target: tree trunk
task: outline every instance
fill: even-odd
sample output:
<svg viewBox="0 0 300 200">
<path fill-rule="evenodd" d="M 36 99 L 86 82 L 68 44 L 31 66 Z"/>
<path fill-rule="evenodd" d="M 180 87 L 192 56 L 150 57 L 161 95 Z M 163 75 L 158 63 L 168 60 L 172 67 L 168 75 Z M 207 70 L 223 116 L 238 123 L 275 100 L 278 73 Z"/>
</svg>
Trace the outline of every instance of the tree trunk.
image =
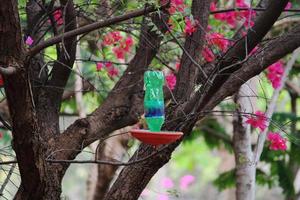
<svg viewBox="0 0 300 200">
<path fill-rule="evenodd" d="M 236 180 L 236 200 L 253 200 L 255 195 L 255 179 L 254 175 L 253 170 L 255 170 L 255 166 L 252 162 L 251 133 L 250 126 L 244 123 L 243 115 L 239 114 L 234 116 L 233 126 L 234 126 L 233 138 L 234 156 L 235 154 L 236 168 L 235 174 Z M 248 88 L 252 85 L 251 82 L 254 81 L 253 79 L 246 83 L 247 84 L 242 85 L 239 91 L 235 96 L 235 102 L 238 107 L 236 111 L 239 113 L 244 112 L 248 113 L 253 111 L 253 102 L 251 98 L 245 96 L 253 96 L 253 92 Z"/>
<path fill-rule="evenodd" d="M 36 102 L 33 93 L 30 68 L 31 63 L 25 56 L 25 49 L 22 38 L 17 4 L 17 0 L 5 0 L 1 2 L 0 11 L 0 63 L 1 67 L 13 67 L 17 69 L 16 73 L 4 76 L 5 88 L 6 95 L 13 127 L 12 133 L 13 137 L 12 145 L 16 155 L 21 177 L 21 184 L 14 199 L 23 200 L 60 199 L 61 189 L 61 181 L 66 168 L 59 164 L 49 164 L 45 159 L 53 150 L 47 142 L 47 137 L 42 137 L 50 134 L 50 128 L 41 129 L 40 120 L 38 120 L 38 115 L 36 111 L 36 106 L 38 102 Z M 43 120 L 44 125 L 47 124 Z"/>
<path fill-rule="evenodd" d="M 129 134 L 123 134 L 111 138 L 102 143 L 97 149 L 97 160 L 107 160 L 105 159 L 113 158 L 118 160 L 122 160 L 122 158 L 125 154 L 128 148 L 127 143 L 129 138 Z M 103 198 L 107 191 L 119 167 L 118 166 L 106 165 L 95 165 L 92 167 L 95 167 L 97 173 L 92 175 L 97 177 L 94 187 L 94 192 L 91 192 L 90 196 L 87 200 L 96 200 L 103 199 Z M 114 132 L 113 134 L 123 133 L 128 131 L 132 127 L 128 127 Z"/>
</svg>

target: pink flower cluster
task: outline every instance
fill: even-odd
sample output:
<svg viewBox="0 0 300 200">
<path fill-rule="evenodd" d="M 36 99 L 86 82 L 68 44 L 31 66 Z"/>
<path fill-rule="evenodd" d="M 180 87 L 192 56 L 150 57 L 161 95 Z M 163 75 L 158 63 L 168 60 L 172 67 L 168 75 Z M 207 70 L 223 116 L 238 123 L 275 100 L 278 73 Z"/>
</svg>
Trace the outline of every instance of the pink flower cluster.
<svg viewBox="0 0 300 200">
<path fill-rule="evenodd" d="M 255 17 L 256 13 L 252 10 L 248 9 L 250 10 L 240 11 L 235 11 L 220 13 L 214 14 L 215 19 L 228 23 L 230 27 L 235 28 L 236 24 L 236 21 L 239 20 L 244 19 L 245 21 L 245 25 L 251 24 L 249 25 L 253 27 L 253 23 L 252 18 Z M 249 6 L 243 1 L 245 0 L 236 0 L 236 6 L 238 7 L 245 8 L 249 8 Z M 212 2 L 210 6 L 210 10 L 212 11 L 216 11 L 217 10 L 217 6 L 215 2 Z"/>
<path fill-rule="evenodd" d="M 111 62 L 107 62 L 103 63 L 104 62 L 98 62 L 96 65 L 96 70 L 99 71 L 103 69 L 105 67 L 107 70 L 108 74 L 110 77 L 114 77 L 119 75 L 119 71 L 116 67 L 115 68 Z"/>
<path fill-rule="evenodd" d="M 267 136 L 267 140 L 271 143 L 270 144 L 269 148 L 272 150 L 283 150 L 283 151 L 287 149 L 286 141 L 287 140 L 283 138 L 279 133 L 273 132 L 269 132 Z"/>
<path fill-rule="evenodd" d="M 114 44 L 120 41 L 123 37 L 122 37 L 120 32 L 118 31 L 112 31 L 114 32 L 110 32 L 108 33 L 104 36 L 102 44 L 105 46 L 109 46 Z"/>
<path fill-rule="evenodd" d="M 212 33 L 208 35 L 207 34 L 207 39 L 209 44 L 211 45 L 215 45 L 216 46 L 223 52 L 227 50 L 229 43 L 229 41 L 220 33 Z"/>
<path fill-rule="evenodd" d="M 109 46 L 114 45 L 114 46 L 112 50 L 117 59 L 124 59 L 126 54 L 126 53 L 130 52 L 131 49 L 134 44 L 134 41 L 132 37 L 130 36 L 123 38 L 120 32 L 118 31 L 114 31 L 109 33 L 104 36 L 102 44 L 105 46 Z"/>
<path fill-rule="evenodd" d="M 214 46 L 218 48 L 220 51 L 225 52 L 227 49 L 229 45 L 229 41 L 220 33 L 215 33 L 217 32 L 206 35 L 206 39 L 208 40 L 208 45 Z M 211 48 L 210 48 L 206 46 L 202 51 L 201 54 L 207 62 L 212 62 L 215 58 L 215 56 Z"/>
<path fill-rule="evenodd" d="M 167 85 L 170 90 L 174 90 L 176 85 L 176 76 L 172 73 L 169 74 L 165 76 L 167 77 L 165 77 Z"/>
<path fill-rule="evenodd" d="M 189 186 L 195 182 L 196 178 L 192 175 L 189 175 L 189 174 L 181 177 L 180 182 L 180 189 L 183 190 L 187 190 Z M 174 187 L 175 186 L 173 181 L 172 179 L 168 177 L 164 177 L 161 181 L 160 183 L 163 188 L 166 189 L 170 189 Z M 157 200 L 169 200 L 169 198 L 167 194 L 160 194 L 157 196 Z M 146 197 L 150 196 L 150 190 L 146 189 L 145 188 L 141 194 L 141 197 Z"/>
<path fill-rule="evenodd" d="M 62 25 L 63 23 L 62 11 L 60 10 L 56 10 L 53 14 L 53 16 L 58 26 Z"/>
<path fill-rule="evenodd" d="M 162 187 L 167 188 L 165 189 L 169 189 L 173 187 L 174 185 L 174 184 L 171 178 L 165 177 L 161 180 L 161 183 Z"/>
<path fill-rule="evenodd" d="M 201 53 L 201 54 L 207 62 L 212 62 L 215 58 L 215 56 L 211 49 L 207 47 L 204 47 L 204 48 Z"/>
<path fill-rule="evenodd" d="M 260 111 L 256 111 L 254 116 L 247 116 L 247 118 L 246 123 L 251 125 L 252 127 L 257 128 L 258 128 L 262 131 L 264 131 L 267 126 L 266 124 L 267 122 L 267 118 L 264 113 Z"/>
<path fill-rule="evenodd" d="M 284 72 L 283 66 L 283 62 L 282 61 L 278 61 L 267 68 L 267 79 L 271 82 L 274 89 L 275 89 L 279 88 L 281 84 L 281 80 Z"/>
<path fill-rule="evenodd" d="M 197 29 L 197 27 L 199 24 L 198 20 L 192 20 L 188 17 L 185 17 L 185 24 L 184 33 L 187 35 L 192 35 L 192 33 L 194 33 Z"/>
<path fill-rule="evenodd" d="M 187 190 L 190 185 L 194 183 L 196 179 L 195 178 L 193 175 L 188 174 L 183 176 L 180 179 L 180 189 L 185 190 Z M 162 187 L 167 188 L 165 189 L 169 189 L 173 187 L 174 187 L 174 183 L 171 178 L 166 177 L 162 179 L 161 183 Z"/>
<path fill-rule="evenodd" d="M 187 175 L 183 176 L 180 180 L 180 187 L 182 190 L 186 190 L 191 184 L 195 182 L 195 177 L 191 175 Z"/>
<path fill-rule="evenodd" d="M 184 12 L 185 7 L 186 9 L 186 3 L 185 5 L 184 0 L 171 0 L 170 8 L 168 10 L 170 14 L 173 14 L 178 11 L 179 12 Z"/>
</svg>

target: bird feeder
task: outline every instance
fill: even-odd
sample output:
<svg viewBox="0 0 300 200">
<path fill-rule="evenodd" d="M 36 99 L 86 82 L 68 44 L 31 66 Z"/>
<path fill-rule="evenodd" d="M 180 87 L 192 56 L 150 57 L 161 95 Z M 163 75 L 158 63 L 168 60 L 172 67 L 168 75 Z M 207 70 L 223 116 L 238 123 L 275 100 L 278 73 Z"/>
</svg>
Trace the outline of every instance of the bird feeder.
<svg viewBox="0 0 300 200">
<path fill-rule="evenodd" d="M 152 145 L 156 147 L 156 146 L 164 144 L 168 144 L 173 142 L 180 138 L 184 134 L 181 132 L 165 131 L 161 131 L 161 129 L 165 119 L 164 104 L 164 100 L 163 87 L 165 80 L 163 73 L 160 71 L 146 71 L 144 75 L 144 84 L 145 90 L 144 103 L 145 117 L 146 123 L 149 129 L 150 130 L 140 129 L 134 129 L 130 131 L 132 136 L 144 143 Z"/>
</svg>

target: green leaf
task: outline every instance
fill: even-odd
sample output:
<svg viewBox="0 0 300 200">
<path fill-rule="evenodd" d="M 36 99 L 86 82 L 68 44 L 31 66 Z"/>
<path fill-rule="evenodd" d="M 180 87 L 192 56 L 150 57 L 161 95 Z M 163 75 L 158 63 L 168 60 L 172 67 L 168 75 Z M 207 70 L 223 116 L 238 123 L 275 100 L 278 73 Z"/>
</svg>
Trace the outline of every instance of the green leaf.
<svg viewBox="0 0 300 200">
<path fill-rule="evenodd" d="M 288 198 L 291 197 L 295 196 L 295 192 L 293 182 L 292 174 L 290 169 L 285 165 L 284 161 L 278 161 L 277 164 L 277 171 L 279 179 L 279 184 L 280 186 L 283 190 L 283 192 Z"/>
<path fill-rule="evenodd" d="M 213 184 L 221 191 L 226 189 L 231 188 L 235 186 L 235 169 L 231 169 L 233 170 L 230 170 L 226 172 L 220 174 L 218 178 L 213 181 Z"/>
<path fill-rule="evenodd" d="M 267 174 L 263 171 L 259 169 L 257 169 L 256 172 L 256 183 L 260 185 L 268 185 L 269 189 L 270 188 L 275 184 L 276 177 L 274 176 L 272 176 Z"/>
</svg>

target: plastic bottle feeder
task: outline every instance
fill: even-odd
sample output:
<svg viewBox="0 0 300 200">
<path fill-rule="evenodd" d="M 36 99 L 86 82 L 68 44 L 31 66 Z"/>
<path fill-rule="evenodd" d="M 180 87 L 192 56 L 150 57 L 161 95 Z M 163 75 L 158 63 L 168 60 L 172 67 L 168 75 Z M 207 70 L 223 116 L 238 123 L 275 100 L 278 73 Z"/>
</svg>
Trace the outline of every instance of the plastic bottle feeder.
<svg viewBox="0 0 300 200">
<path fill-rule="evenodd" d="M 144 75 L 144 79 L 145 93 L 144 101 L 145 117 L 147 125 L 150 130 L 140 129 L 133 129 L 130 131 L 132 136 L 144 143 L 152 145 L 156 147 L 159 145 L 172 143 L 173 142 L 180 138 L 183 134 L 182 132 L 164 131 L 160 131 L 165 119 L 164 106 L 164 101 L 163 86 L 165 81 L 163 73 L 160 71 L 146 71 Z"/>
</svg>

